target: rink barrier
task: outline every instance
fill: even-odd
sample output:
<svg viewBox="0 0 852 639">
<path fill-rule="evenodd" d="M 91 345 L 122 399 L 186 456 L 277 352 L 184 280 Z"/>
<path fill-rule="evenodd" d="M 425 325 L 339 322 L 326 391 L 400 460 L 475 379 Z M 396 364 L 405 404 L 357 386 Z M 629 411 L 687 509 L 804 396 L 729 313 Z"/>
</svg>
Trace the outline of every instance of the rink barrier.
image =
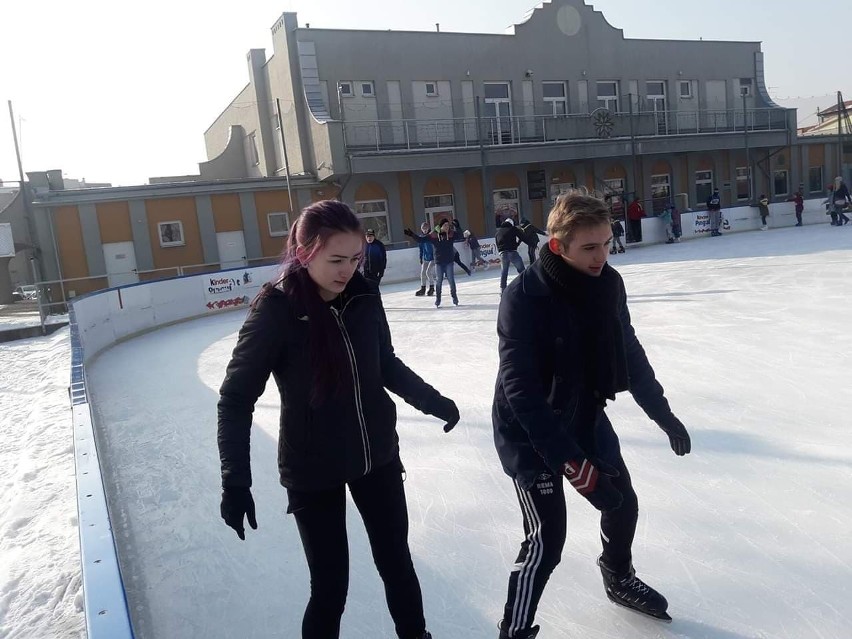
<svg viewBox="0 0 852 639">
<path fill-rule="evenodd" d="M 165 326 L 229 310 L 245 310 L 263 283 L 275 278 L 277 266 L 237 268 L 199 275 L 189 275 L 107 289 L 78 297 L 71 301 L 69 314 L 73 355 L 70 394 L 73 414 L 81 552 L 86 618 L 89 639 L 124 639 L 133 637 L 125 590 L 117 557 L 117 547 L 110 522 L 96 443 L 94 422 L 87 392 L 85 366 L 103 351 L 120 342 Z M 419 248 L 415 247 L 390 251 L 383 284 L 419 280 Z M 758 208 L 746 206 L 722 210 L 726 222 L 722 232 L 741 232 L 759 229 L 760 221 Z M 682 241 L 709 236 L 709 222 L 706 210 L 682 213 Z M 657 217 L 642 219 L 643 241 L 630 247 L 661 243 L 665 241 L 664 225 Z M 770 204 L 770 228 L 776 228 L 796 224 L 792 202 Z M 805 201 L 803 224 L 827 223 L 829 218 L 819 200 Z M 499 264 L 499 255 L 493 238 L 480 239 L 482 257 L 493 264 Z M 470 251 L 460 242 L 458 249 L 463 261 L 470 263 Z M 527 262 L 526 246 L 522 245 L 519 254 Z"/>
<path fill-rule="evenodd" d="M 87 393 L 83 349 L 73 307 L 69 309 L 70 337 L 72 351 L 69 396 L 71 402 L 77 499 L 78 522 L 85 619 L 88 639 L 134 639 L 127 600 L 119 565 L 115 542 L 109 515 L 93 425 L 93 419 Z"/>
</svg>

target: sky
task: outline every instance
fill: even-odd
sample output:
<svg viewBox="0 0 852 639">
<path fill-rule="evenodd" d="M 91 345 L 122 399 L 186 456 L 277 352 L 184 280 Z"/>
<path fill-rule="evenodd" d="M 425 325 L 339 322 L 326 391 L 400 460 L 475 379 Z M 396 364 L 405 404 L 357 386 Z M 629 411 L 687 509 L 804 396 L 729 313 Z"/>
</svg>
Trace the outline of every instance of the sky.
<svg viewBox="0 0 852 639">
<path fill-rule="evenodd" d="M 244 3 L 151 0 L 140 6 L 99 0 L 26 2 L 9 0 L 0 9 L 3 30 L 0 45 L 0 180 L 18 180 L 7 101 L 11 99 L 20 133 L 24 171 L 62 169 L 66 177 L 118 184 L 144 184 L 148 177 L 198 173 L 198 163 L 206 160 L 203 132 L 248 82 L 245 54 L 252 48 L 272 50 L 270 28 L 283 11 L 297 11 L 300 23 L 315 27 L 411 30 L 433 30 L 439 22 L 443 31 L 499 33 L 521 20 L 534 5 L 527 0 L 401 2 L 385 0 L 355 3 L 350 0 L 256 0 Z M 835 102 L 837 89 L 852 95 L 852 80 L 847 72 L 838 72 L 838 60 L 847 58 L 848 38 L 829 36 L 833 24 L 852 24 L 852 2 L 828 0 L 816 5 L 797 0 L 658 0 L 651 4 L 625 0 L 600 0 L 593 5 L 630 38 L 743 40 L 763 42 L 769 92 L 786 106 L 803 105 L 807 113 Z"/>
<path fill-rule="evenodd" d="M 595 559 L 600 550 L 597 512 L 566 485 L 569 533 L 561 561 L 547 587 L 537 615 L 542 637 L 693 639 L 849 639 L 852 491 L 852 393 L 846 392 L 852 346 L 847 320 L 852 310 L 850 227 L 836 228 L 824 223 L 791 228 L 791 209 L 773 205 L 773 223 L 785 213 L 788 227 L 636 248 L 610 259 L 625 279 L 633 323 L 673 409 L 692 434 L 692 453 L 676 458 L 665 436 L 626 392 L 607 408 L 639 498 L 640 518 L 632 554 L 638 575 L 666 595 L 674 622 L 664 625 L 614 607 L 605 597 Z M 87 365 L 88 390 L 97 419 L 99 449 L 137 638 L 196 639 L 297 637 L 310 580 L 293 517 L 285 516 L 286 494 L 278 482 L 276 463 L 279 398 L 272 382 L 256 405 L 251 441 L 253 486 L 259 528 L 242 541 L 219 519 L 219 460 L 215 441 L 217 393 L 246 311 L 236 311 L 169 326 L 116 344 Z M 495 324 L 499 297 L 498 270 L 494 268 L 458 279 L 460 306 L 435 310 L 431 298 L 415 298 L 413 281 L 381 287 L 397 355 L 428 382 L 458 403 L 462 421 L 447 435 L 437 419 L 421 414 L 396 397 L 413 558 L 422 587 L 427 623 L 435 638 L 493 639 L 522 532 L 521 515 L 511 480 L 503 473 L 494 449 L 490 413 L 497 359 Z M 0 344 L 0 386 L 28 391 L 0 394 L 0 621 L 0 637 L 81 637 L 79 562 L 67 388 L 70 346 L 65 328 L 51 337 Z M 395 637 L 360 518 L 351 505 L 347 514 L 351 564 L 349 595 L 340 639 Z M 441 347 L 423 335 L 442 331 Z"/>
</svg>

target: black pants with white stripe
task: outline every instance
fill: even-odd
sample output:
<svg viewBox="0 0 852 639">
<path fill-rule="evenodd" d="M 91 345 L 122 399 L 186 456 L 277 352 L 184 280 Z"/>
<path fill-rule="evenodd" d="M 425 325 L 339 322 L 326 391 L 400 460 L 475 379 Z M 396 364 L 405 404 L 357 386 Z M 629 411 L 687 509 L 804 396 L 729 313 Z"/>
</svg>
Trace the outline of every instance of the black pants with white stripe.
<svg viewBox="0 0 852 639">
<path fill-rule="evenodd" d="M 408 517 L 400 465 L 397 461 L 372 471 L 363 477 L 349 483 L 350 492 L 364 522 L 375 564 L 384 583 L 387 603 L 398 637 L 405 639 L 419 638 L 426 632 L 421 591 L 408 546 Z M 303 545 L 311 577 L 311 595 L 303 620 L 302 639 L 334 639 L 338 638 L 348 590 L 349 560 L 345 515 L 346 511 L 345 484 L 333 489 L 316 492 L 301 492 L 288 489 L 289 506 L 288 511 L 294 515 Z"/>
<path fill-rule="evenodd" d="M 566 535 L 566 508 L 562 476 L 541 475 L 529 490 L 523 489 L 516 481 L 515 486 L 523 516 L 525 538 L 510 576 L 507 600 L 504 610 L 503 627 L 508 630 L 509 637 L 514 637 L 516 632 L 532 627 L 539 601 L 550 575 L 560 561 Z M 612 482 L 622 494 L 624 501 L 619 509 L 601 514 L 601 538 L 603 547 L 602 562 L 617 572 L 627 571 L 632 561 L 631 549 L 638 518 L 638 501 L 627 469 L 620 455 L 610 462 L 621 474 Z"/>
</svg>

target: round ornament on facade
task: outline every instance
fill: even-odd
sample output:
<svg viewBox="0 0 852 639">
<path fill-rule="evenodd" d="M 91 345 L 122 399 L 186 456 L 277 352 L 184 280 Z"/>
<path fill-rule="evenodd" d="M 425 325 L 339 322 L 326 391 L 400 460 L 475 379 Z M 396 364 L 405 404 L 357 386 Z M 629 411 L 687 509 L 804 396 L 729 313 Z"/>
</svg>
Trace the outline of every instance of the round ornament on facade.
<svg viewBox="0 0 852 639">
<path fill-rule="evenodd" d="M 578 10 L 572 6 L 562 6 L 557 13 L 557 24 L 562 33 L 567 36 L 575 36 L 580 32 L 582 25 L 582 19 Z"/>
</svg>

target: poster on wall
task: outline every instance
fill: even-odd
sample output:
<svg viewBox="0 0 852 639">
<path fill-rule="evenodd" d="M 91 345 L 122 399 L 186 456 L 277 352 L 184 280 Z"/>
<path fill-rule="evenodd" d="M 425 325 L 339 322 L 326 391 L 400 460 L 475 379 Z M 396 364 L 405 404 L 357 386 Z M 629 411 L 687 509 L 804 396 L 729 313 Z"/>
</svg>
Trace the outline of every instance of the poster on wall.
<svg viewBox="0 0 852 639">
<path fill-rule="evenodd" d="M 710 234 L 710 224 L 709 213 L 705 211 L 700 211 L 694 213 L 694 225 L 693 234 L 695 235 Z"/>
<path fill-rule="evenodd" d="M 258 292 L 260 287 L 260 283 L 256 273 L 248 270 L 241 273 L 237 271 L 205 275 L 201 280 L 204 287 L 205 299 L 205 305 L 208 310 L 217 310 L 247 306 Z"/>
</svg>

